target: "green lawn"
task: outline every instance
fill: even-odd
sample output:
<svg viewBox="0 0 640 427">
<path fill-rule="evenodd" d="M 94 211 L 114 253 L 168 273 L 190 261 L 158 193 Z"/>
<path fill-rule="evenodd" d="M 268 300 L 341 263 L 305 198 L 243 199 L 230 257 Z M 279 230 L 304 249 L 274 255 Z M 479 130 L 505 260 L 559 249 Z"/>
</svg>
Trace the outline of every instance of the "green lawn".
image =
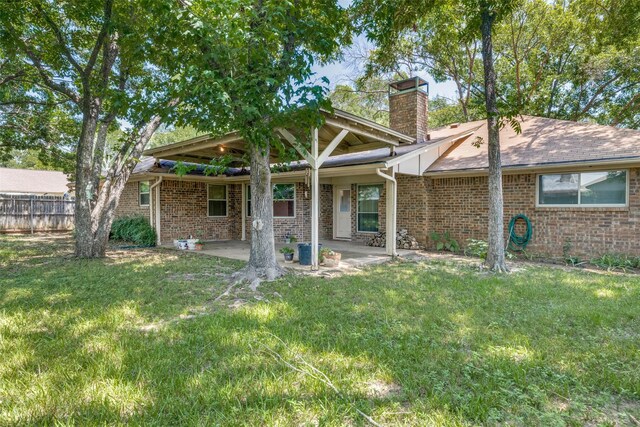
<svg viewBox="0 0 640 427">
<path fill-rule="evenodd" d="M 24 424 L 267 425 L 367 425 L 359 410 L 382 425 L 637 425 L 640 415 L 640 277 L 524 265 L 508 276 L 494 276 L 470 266 L 446 262 L 398 263 L 371 268 L 359 274 L 331 279 L 293 276 L 260 287 L 262 301 L 247 293 L 214 301 L 227 288 L 221 276 L 238 268 L 241 263 L 198 255 L 156 250 L 112 252 L 106 260 L 82 261 L 72 259 L 67 239 L 0 236 L 0 425 Z"/>
</svg>

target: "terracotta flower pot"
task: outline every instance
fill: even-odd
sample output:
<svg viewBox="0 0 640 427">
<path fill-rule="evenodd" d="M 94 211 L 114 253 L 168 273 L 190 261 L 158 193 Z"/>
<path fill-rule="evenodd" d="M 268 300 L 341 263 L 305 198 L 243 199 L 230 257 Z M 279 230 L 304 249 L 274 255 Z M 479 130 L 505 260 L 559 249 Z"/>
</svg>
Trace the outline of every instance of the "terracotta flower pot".
<svg viewBox="0 0 640 427">
<path fill-rule="evenodd" d="M 338 267 L 340 263 L 341 259 L 341 253 L 334 252 L 333 254 L 324 255 L 323 257 L 325 266 L 330 267 Z"/>
</svg>

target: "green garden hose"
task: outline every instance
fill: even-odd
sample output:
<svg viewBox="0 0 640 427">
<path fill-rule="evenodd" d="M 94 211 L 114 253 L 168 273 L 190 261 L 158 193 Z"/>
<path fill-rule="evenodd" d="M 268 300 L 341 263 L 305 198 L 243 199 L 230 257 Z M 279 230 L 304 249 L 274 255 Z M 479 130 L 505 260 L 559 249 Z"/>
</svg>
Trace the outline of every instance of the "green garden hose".
<svg viewBox="0 0 640 427">
<path fill-rule="evenodd" d="M 517 214 L 512 217 L 509 224 L 509 240 L 508 249 L 516 251 L 524 251 L 526 247 L 531 239 L 532 235 L 532 225 L 530 219 L 526 215 L 522 214 Z M 517 220 L 524 220 L 526 225 L 526 230 L 524 234 L 520 235 L 515 232 L 515 228 Z"/>
</svg>

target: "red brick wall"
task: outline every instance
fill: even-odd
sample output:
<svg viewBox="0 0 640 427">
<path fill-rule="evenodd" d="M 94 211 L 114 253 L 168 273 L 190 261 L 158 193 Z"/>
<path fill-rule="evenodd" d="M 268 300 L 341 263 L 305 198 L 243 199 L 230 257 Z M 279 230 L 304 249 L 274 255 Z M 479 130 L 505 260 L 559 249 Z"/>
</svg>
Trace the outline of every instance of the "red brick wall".
<svg viewBox="0 0 640 427">
<path fill-rule="evenodd" d="M 228 191 L 227 217 L 208 217 L 207 183 L 203 182 L 172 180 L 165 180 L 160 184 L 161 226 L 162 243 L 168 243 L 177 238 L 185 238 L 191 235 L 207 240 L 220 240 L 241 239 L 241 224 L 239 220 L 241 216 L 241 188 L 239 184 L 228 184 Z"/>
<path fill-rule="evenodd" d="M 241 184 L 228 184 L 228 217 L 207 217 L 207 184 L 203 182 L 172 180 L 165 180 L 160 184 L 161 212 L 161 235 L 163 244 L 170 243 L 172 240 L 190 235 L 198 236 L 198 231 L 202 232 L 201 238 L 205 240 L 216 240 L 241 239 L 242 222 L 241 217 Z M 287 234 L 295 235 L 299 241 L 308 241 L 311 237 L 311 223 L 310 190 L 302 183 L 296 183 L 296 199 L 295 218 L 274 218 L 274 233 L 276 241 L 283 241 Z M 333 186 L 328 184 L 320 184 L 320 239 L 329 239 L 333 238 Z M 149 218 L 149 206 L 138 206 L 138 182 L 131 182 L 126 185 L 117 210 L 117 216 L 140 215 Z M 246 224 L 246 238 L 251 239 L 251 218 L 248 216 Z"/>
<path fill-rule="evenodd" d="M 428 130 L 428 95 L 424 92 L 420 90 L 409 91 L 409 92 L 393 94 L 389 97 L 389 124 L 390 128 L 398 131 L 415 138 L 420 142 L 426 141 Z"/>
<path fill-rule="evenodd" d="M 505 231 L 512 216 L 521 212 L 531 219 L 533 227 L 533 238 L 527 249 L 532 253 L 548 256 L 562 256 L 564 244 L 571 242 L 572 248 L 569 254 L 587 258 L 613 252 L 640 255 L 640 169 L 631 169 L 629 173 L 630 187 L 628 208 L 535 208 L 536 174 L 505 175 L 503 179 L 504 193 Z M 461 177 L 459 178 L 426 178 L 429 199 L 426 231 L 450 232 L 462 245 L 470 238 L 486 240 L 488 207 L 487 177 Z"/>
<path fill-rule="evenodd" d="M 287 235 L 295 236 L 299 242 L 307 241 L 311 239 L 311 211 L 309 198 L 310 196 L 310 191 L 304 183 L 300 182 L 295 184 L 295 217 L 276 217 L 273 219 L 274 223 L 274 237 L 277 242 L 282 242 Z M 247 217 L 247 239 L 251 239 L 251 217 Z M 240 220 L 240 215 L 237 219 Z"/>
<path fill-rule="evenodd" d="M 422 244 L 427 244 L 427 209 L 428 203 L 427 182 L 423 177 L 403 175 L 396 175 L 397 187 L 397 230 L 405 229 Z"/>
<path fill-rule="evenodd" d="M 119 201 L 116 211 L 116 217 L 131 216 L 145 216 L 148 220 L 150 210 L 149 206 L 140 206 L 139 201 L 138 182 L 128 182 L 125 186 Z"/>
<path fill-rule="evenodd" d="M 334 202 L 333 187 L 331 184 L 320 184 L 320 204 L 319 235 L 320 239 L 327 240 L 333 239 L 333 221 L 334 209 L 333 200 Z"/>
</svg>

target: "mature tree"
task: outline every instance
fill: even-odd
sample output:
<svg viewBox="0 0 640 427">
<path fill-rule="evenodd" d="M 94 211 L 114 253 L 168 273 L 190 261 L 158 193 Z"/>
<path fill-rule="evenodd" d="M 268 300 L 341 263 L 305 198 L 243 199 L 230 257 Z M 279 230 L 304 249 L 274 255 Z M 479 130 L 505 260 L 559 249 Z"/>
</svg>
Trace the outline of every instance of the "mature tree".
<svg viewBox="0 0 640 427">
<path fill-rule="evenodd" d="M 45 150 L 40 151 L 36 149 L 25 149 L 21 150 L 17 149 L 9 153 L 7 160 L 0 160 L 0 167 L 21 169 L 44 170 L 54 170 L 65 171 L 65 164 L 73 165 L 73 155 L 71 154 L 66 158 L 59 158 L 53 159 L 49 157 L 49 153 Z"/>
<path fill-rule="evenodd" d="M 441 96 L 436 96 L 429 99 L 429 114 L 428 118 L 429 122 L 429 128 L 433 129 L 445 126 L 454 123 L 464 123 L 470 118 L 466 116 L 458 100 L 454 100 Z M 475 116 L 470 116 L 471 119 L 475 119 Z"/>
<path fill-rule="evenodd" d="M 71 170 L 70 159 L 76 139 L 69 136 L 77 130 L 76 122 L 67 115 L 60 112 L 54 94 L 48 90 L 38 90 L 32 82 L 34 77 L 18 63 L 13 62 L 0 48 L 0 163 L 21 166 L 20 158 L 26 164 L 32 166 L 39 164 L 44 167 L 53 165 L 62 170 Z"/>
<path fill-rule="evenodd" d="M 199 0 L 191 3 L 183 2 L 185 15 L 191 20 L 185 31 L 192 42 L 199 47 L 199 53 L 183 59 L 190 64 L 178 78 L 193 93 L 185 102 L 186 108 L 181 109 L 180 125 L 191 125 L 199 131 L 219 134 L 225 131 L 238 131 L 245 141 L 249 154 L 252 212 L 250 261 L 239 277 L 254 281 L 263 278 L 272 279 L 282 274 L 276 259 L 274 244 L 270 156 L 273 149 L 286 158 L 291 149 L 284 146 L 276 136 L 273 130 L 279 127 L 296 128 L 303 143 L 309 144 L 310 129 L 321 124 L 320 107 L 327 106 L 325 82 L 313 82 L 311 67 L 315 62 L 328 59 L 339 52 L 341 44 L 347 36 L 343 29 L 348 28 L 345 11 L 333 0 L 295 0 L 291 2 L 276 0 L 241 0 L 233 2 L 221 2 L 210 0 Z"/>
<path fill-rule="evenodd" d="M 487 265 L 494 271 L 506 271 L 504 239 L 504 223 L 502 181 L 500 146 L 499 134 L 500 128 L 496 89 L 496 78 L 492 47 L 492 30 L 500 8 L 494 9 L 497 5 L 484 0 L 480 1 L 480 24 L 482 39 L 482 54 L 484 70 L 484 81 L 485 101 L 487 116 L 488 138 L 488 160 L 489 170 L 488 174 L 489 194 L 488 235 L 488 251 L 486 261 Z"/>
<path fill-rule="evenodd" d="M 477 0 L 412 2 L 407 0 L 358 0 L 353 4 L 361 24 L 368 37 L 377 43 L 378 57 L 398 53 L 398 42 L 402 43 L 404 33 L 423 27 L 426 22 L 446 16 L 450 9 L 459 11 L 466 20 L 465 31 L 471 34 L 481 34 L 481 50 L 484 68 L 484 92 L 488 131 L 489 181 L 489 216 L 488 221 L 489 247 L 486 263 L 494 271 L 506 271 L 504 243 L 502 189 L 502 179 L 500 158 L 499 125 L 500 119 L 496 95 L 496 79 L 492 48 L 492 33 L 495 21 L 513 8 L 515 1 L 504 0 L 500 1 Z"/>
<path fill-rule="evenodd" d="M 100 257 L 104 255 L 110 229 L 119 197 L 136 162 L 152 135 L 177 102 L 170 91 L 170 77 L 179 71 L 180 63 L 171 60 L 171 52 L 176 52 L 172 37 L 180 34 L 179 21 L 169 13 L 172 2 L 144 0 L 123 2 L 115 0 L 50 2 L 39 0 L 4 1 L 0 7 L 0 49 L 19 75 L 14 81 L 22 85 L 7 102 L 17 108 L 26 97 L 31 110 L 21 112 L 20 117 L 33 123 L 25 123 L 20 140 L 28 140 L 33 135 L 40 135 L 40 139 L 47 140 L 46 133 L 36 132 L 39 120 L 44 117 L 48 126 L 54 120 L 46 114 L 74 119 L 79 133 L 70 132 L 65 134 L 74 135 L 76 198 L 76 256 L 81 257 Z M 102 171 L 108 133 L 120 120 L 131 125 L 121 140 L 108 170 Z"/>
<path fill-rule="evenodd" d="M 154 134 L 149 143 L 149 147 L 157 147 L 182 141 L 202 135 L 202 132 L 199 132 L 191 126 L 181 127 L 162 125 Z"/>
<path fill-rule="evenodd" d="M 409 75 L 402 70 L 368 76 L 361 76 L 347 83 L 336 85 L 329 95 L 333 107 L 343 110 L 388 126 L 389 122 L 388 97 L 389 82 L 405 79 Z"/>
<path fill-rule="evenodd" d="M 472 16 L 467 13 L 464 4 L 453 2 L 438 8 L 438 13 L 429 13 L 414 22 L 409 31 L 400 31 L 398 40 L 393 43 L 393 49 L 373 49 L 367 59 L 368 63 L 366 76 L 374 76 L 381 73 L 398 72 L 412 73 L 419 70 L 428 72 L 436 82 L 452 81 L 456 86 L 457 100 L 464 122 L 477 119 L 473 106 L 474 96 L 482 95 L 482 85 L 478 77 L 482 75 L 481 62 L 478 57 L 480 53 L 480 43 L 479 34 L 470 28 Z"/>
<path fill-rule="evenodd" d="M 584 8 L 584 2 L 580 1 L 550 3 L 543 0 L 528 0 L 513 10 L 496 27 L 495 45 L 499 100 L 502 110 L 572 120 L 588 120 L 603 124 L 637 127 L 640 119 L 635 104 L 640 98 L 636 96 L 640 87 L 640 51 L 638 40 L 629 32 L 632 42 L 623 38 L 611 38 L 611 33 L 617 33 L 615 26 L 606 24 L 620 7 L 621 2 L 604 2 L 597 7 Z"/>
<path fill-rule="evenodd" d="M 608 1 L 580 0 L 550 2 L 543 0 L 523 0 L 509 10 L 495 26 L 494 39 L 497 102 L 503 115 L 526 114 L 572 120 L 586 120 L 604 124 L 635 128 L 640 127 L 640 42 L 637 29 L 638 25 L 637 0 L 616 0 Z M 472 23 L 477 14 L 465 12 L 465 3 L 451 3 L 416 23 L 413 27 L 400 33 L 392 51 L 374 48 L 370 54 L 358 54 L 370 62 L 368 73 L 374 76 L 402 67 L 409 70 L 425 70 L 438 81 L 449 80 L 456 84 L 458 101 L 465 121 L 477 119 L 484 114 L 484 85 L 480 47 L 481 36 Z"/>
</svg>

